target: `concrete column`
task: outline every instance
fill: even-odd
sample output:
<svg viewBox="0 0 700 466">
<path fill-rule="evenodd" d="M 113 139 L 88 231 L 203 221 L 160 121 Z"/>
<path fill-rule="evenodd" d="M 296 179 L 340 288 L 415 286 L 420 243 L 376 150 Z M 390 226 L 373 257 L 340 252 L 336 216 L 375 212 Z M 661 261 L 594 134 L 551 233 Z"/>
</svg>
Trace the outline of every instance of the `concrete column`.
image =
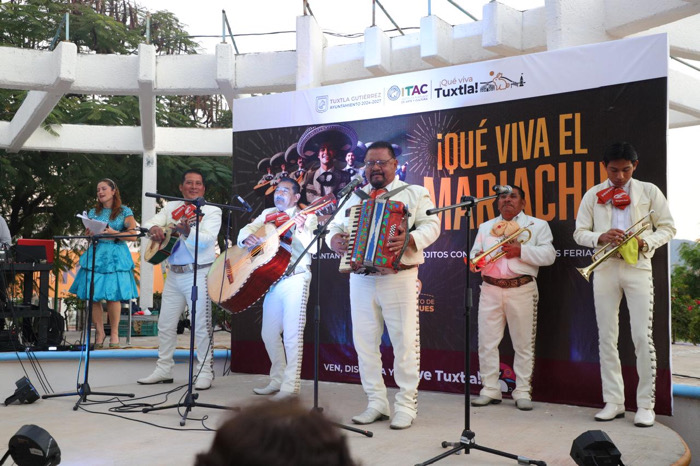
<svg viewBox="0 0 700 466">
<path fill-rule="evenodd" d="M 370 27 L 365 29 L 364 38 L 364 65 L 366 69 L 376 76 L 383 76 L 389 74 L 391 70 L 391 44 L 389 36 L 378 27 Z"/>
<path fill-rule="evenodd" d="M 523 49 L 522 41 L 524 13 L 499 2 L 491 2 L 484 5 L 482 10 L 483 12 L 482 46 L 489 51 L 505 56 L 510 56 L 522 53 Z"/>
<path fill-rule="evenodd" d="M 143 152 L 142 173 L 142 221 L 148 220 L 154 216 L 156 212 L 156 198 L 146 197 L 144 193 L 151 192 L 157 192 L 157 153 L 153 150 L 146 150 Z M 153 288 L 154 266 L 144 260 L 146 245 L 149 243 L 145 237 L 141 242 L 140 261 L 140 297 L 139 302 L 141 310 L 153 306 Z"/>
<path fill-rule="evenodd" d="M 296 26 L 297 31 L 296 38 L 297 63 L 296 84 L 296 89 L 299 90 L 320 87 L 323 81 L 324 48 L 326 47 L 326 41 L 318 24 L 313 16 L 307 15 L 297 17 Z"/>
<path fill-rule="evenodd" d="M 606 9 L 605 0 L 552 0 L 545 3 L 547 18 L 547 50 L 554 50 L 586 44 L 603 42 L 613 39 L 605 30 L 605 13 Z"/>
<path fill-rule="evenodd" d="M 216 59 L 216 81 L 222 94 L 225 97 L 230 109 L 232 105 L 235 89 L 235 62 L 233 52 L 233 47 L 231 44 L 221 43 L 216 45 L 216 49 L 215 53 Z"/>
<path fill-rule="evenodd" d="M 420 55 L 423 60 L 433 66 L 438 67 L 450 65 L 452 60 L 453 30 L 451 25 L 443 20 L 436 16 L 422 17 L 420 23 Z"/>
<path fill-rule="evenodd" d="M 140 113 L 142 140 L 143 147 L 146 151 L 155 149 L 156 117 L 155 87 L 156 77 L 156 53 L 154 45 L 140 44 L 138 48 L 139 65 L 138 68 L 138 78 Z"/>
</svg>

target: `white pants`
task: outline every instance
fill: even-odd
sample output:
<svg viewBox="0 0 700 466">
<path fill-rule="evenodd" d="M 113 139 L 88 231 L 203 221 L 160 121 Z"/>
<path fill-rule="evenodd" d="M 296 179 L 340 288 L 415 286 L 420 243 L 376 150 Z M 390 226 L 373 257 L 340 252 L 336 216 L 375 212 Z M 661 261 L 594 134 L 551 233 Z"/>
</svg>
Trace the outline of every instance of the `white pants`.
<svg viewBox="0 0 700 466">
<path fill-rule="evenodd" d="M 619 324 L 619 306 L 624 292 L 630 316 L 631 335 L 635 350 L 637 371 L 639 378 L 637 390 L 637 408 L 654 409 L 655 401 L 656 356 L 652 336 L 653 309 L 654 303 L 653 280 L 651 270 L 643 270 L 630 266 L 623 260 L 612 258 L 595 270 L 593 285 L 594 297 L 599 336 L 599 353 L 604 403 L 624 404 L 624 387 L 618 350 Z"/>
<path fill-rule="evenodd" d="M 173 357 L 177 342 L 177 326 L 186 304 L 190 310 L 190 321 L 192 325 L 192 307 L 191 296 L 194 277 L 194 272 L 176 273 L 171 272 L 167 275 L 162 296 L 161 308 L 158 322 L 159 342 L 159 354 L 155 371 L 161 375 L 171 377 L 174 364 Z M 209 267 L 197 270 L 197 290 L 196 323 L 190 327 L 195 333 L 198 366 L 194 374 L 199 374 L 199 378 L 213 379 L 213 366 L 211 342 L 212 333 L 211 310 L 211 302 L 208 294 L 206 277 Z"/>
<path fill-rule="evenodd" d="M 482 386 L 481 395 L 500 400 L 502 395 L 499 379 L 500 368 L 499 347 L 507 323 L 515 354 L 513 367 L 516 377 L 516 388 L 512 394 L 513 399 L 531 399 L 531 381 L 534 363 L 538 295 L 537 281 L 533 281 L 516 288 L 501 288 L 484 282 L 481 287 L 478 315 L 478 342 L 479 364 Z"/>
<path fill-rule="evenodd" d="M 309 287 L 311 279 L 311 272 L 306 272 L 290 276 L 281 280 L 268 291 L 263 303 L 262 339 L 271 362 L 270 377 L 270 385 L 285 392 L 299 393 L 303 350 L 303 342 Z"/>
<path fill-rule="evenodd" d="M 386 415 L 390 414 L 386 387 L 383 380 L 381 355 L 379 347 L 385 324 L 388 330 L 394 353 L 394 379 L 399 388 L 395 398 L 394 411 L 405 412 L 415 419 L 417 412 L 417 401 L 419 378 L 420 348 L 417 280 L 418 274 L 417 267 L 394 274 L 371 276 L 350 274 L 351 316 L 352 320 L 354 345 L 358 356 L 360 375 L 363 387 L 368 399 L 368 407 L 373 408 Z"/>
</svg>

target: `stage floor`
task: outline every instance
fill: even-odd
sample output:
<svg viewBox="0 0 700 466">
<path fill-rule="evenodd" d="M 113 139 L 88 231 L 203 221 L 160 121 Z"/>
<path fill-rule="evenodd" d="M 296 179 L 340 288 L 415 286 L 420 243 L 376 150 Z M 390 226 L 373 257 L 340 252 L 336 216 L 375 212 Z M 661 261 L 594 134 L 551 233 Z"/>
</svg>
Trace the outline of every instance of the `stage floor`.
<svg viewBox="0 0 700 466">
<path fill-rule="evenodd" d="M 6 451 L 6 443 L 23 424 L 35 424 L 49 432 L 60 446 L 63 465 L 192 465 L 196 454 L 208 449 L 214 435 L 213 431 L 230 413 L 224 410 L 196 407 L 183 428 L 179 426 L 181 415 L 174 409 L 152 412 L 114 413 L 109 410 L 125 404 L 177 403 L 186 391 L 186 385 L 165 399 L 163 392 L 186 384 L 187 363 L 176 364 L 176 384 L 148 386 L 136 385 L 135 380 L 150 373 L 154 359 L 143 359 L 95 359 L 91 361 L 89 383 L 93 391 L 135 393 L 136 399 L 122 397 L 117 401 L 105 396 L 90 396 L 78 411 L 73 411 L 78 395 L 43 400 L 27 405 L 12 404 L 3 408 L 0 420 L 0 455 Z M 504 400 L 502 404 L 470 409 L 470 426 L 478 444 L 533 459 L 546 461 L 547 465 L 573 465 L 570 452 L 573 440 L 587 430 L 604 430 L 622 454 L 625 465 L 653 465 L 688 464 L 689 454 L 683 441 L 677 433 L 660 423 L 650 428 L 638 428 L 633 425 L 634 413 L 627 412 L 624 419 L 603 423 L 593 421 L 595 409 L 536 402 L 533 412 L 518 411 L 511 400 Z M 458 441 L 465 425 L 464 396 L 422 391 L 419 395 L 419 415 L 412 428 L 401 431 L 390 430 L 388 421 L 365 426 L 374 434 L 371 438 L 350 431 L 346 432 L 352 456 L 363 465 L 409 465 L 423 462 L 446 451 L 441 446 L 442 441 Z M 266 377 L 259 375 L 235 374 L 220 376 L 224 363 L 217 362 L 217 375 L 211 390 L 200 392 L 199 403 L 242 407 L 265 398 L 253 394 L 252 388 L 266 385 Z M 349 424 L 352 416 L 364 411 L 366 399 L 359 385 L 320 382 L 319 387 L 319 405 L 336 422 Z M 56 393 L 75 387 L 77 361 L 42 361 L 42 367 Z M 468 458 L 455 454 L 436 463 L 443 465 L 495 465 L 518 464 L 513 460 L 474 450 Z M 3 387 L 24 375 L 18 362 L 0 362 Z M 304 380 L 302 384 L 301 402 L 309 408 L 313 406 L 313 382 Z M 30 372 L 39 393 L 44 393 Z"/>
</svg>

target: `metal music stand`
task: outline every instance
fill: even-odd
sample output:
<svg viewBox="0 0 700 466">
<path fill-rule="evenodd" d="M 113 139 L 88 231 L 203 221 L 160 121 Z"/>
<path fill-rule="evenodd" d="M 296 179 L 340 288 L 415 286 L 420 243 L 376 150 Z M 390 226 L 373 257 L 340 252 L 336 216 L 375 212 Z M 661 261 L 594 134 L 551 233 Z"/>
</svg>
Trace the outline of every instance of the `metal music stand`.
<svg viewBox="0 0 700 466">
<path fill-rule="evenodd" d="M 532 464 L 540 466 L 546 466 L 545 461 L 533 460 L 528 458 L 482 446 L 477 444 L 475 439 L 476 433 L 470 427 L 470 317 L 473 306 L 472 291 L 470 287 L 470 271 L 467 267 L 465 282 L 465 339 L 464 354 L 465 359 L 464 408 L 464 427 L 459 442 L 452 442 L 442 441 L 442 448 L 453 447 L 452 449 L 417 465 L 421 466 L 431 464 L 464 450 L 467 455 L 473 449 L 516 460 L 520 464 Z M 466 251 L 469 255 L 471 248 L 471 225 L 472 209 L 480 202 L 497 198 L 500 194 L 477 198 L 469 196 L 463 196 L 460 203 L 439 208 L 430 209 L 426 212 L 429 216 L 443 211 L 461 208 L 465 209 L 466 220 Z"/>
<path fill-rule="evenodd" d="M 77 391 L 58 394 L 47 394 L 42 396 L 43 399 L 76 395 L 80 396 L 73 408 L 74 412 L 80 406 L 81 402 L 87 401 L 88 395 L 113 396 L 124 396 L 132 398 L 136 395 L 132 393 L 123 393 L 101 392 L 92 391 L 88 383 L 89 375 L 90 353 L 90 337 L 92 321 L 92 312 L 94 301 L 94 290 L 96 255 L 97 245 L 100 239 L 109 239 L 120 238 L 116 235 L 111 235 L 102 234 L 90 236 L 85 235 L 75 236 L 54 236 L 55 240 L 84 238 L 91 241 L 92 255 L 90 277 L 90 289 L 88 303 L 89 308 L 87 312 L 85 332 L 85 338 L 86 358 L 83 383 L 77 385 Z M 135 232 L 131 237 L 138 237 L 143 235 Z"/>
<path fill-rule="evenodd" d="M 353 192 L 349 192 L 343 198 L 341 202 L 323 225 L 319 225 L 314 233 L 314 238 L 307 246 L 294 263 L 289 267 L 285 273 L 286 277 L 292 274 L 299 262 L 304 256 L 315 242 L 317 243 L 316 276 L 317 276 L 316 301 L 314 308 L 314 405 L 312 410 L 320 412 L 324 410 L 318 406 L 319 359 L 320 333 L 320 319 L 321 315 L 320 298 L 320 293 L 322 281 L 320 253 L 324 238 L 328 232 L 327 226 L 350 198 Z M 364 435 L 368 437 L 373 437 L 373 432 L 334 422 L 331 423 L 337 427 Z"/>
<path fill-rule="evenodd" d="M 190 411 L 197 406 L 216 409 L 232 409 L 229 407 L 197 402 L 198 393 L 193 393 L 194 361 L 195 332 L 196 328 L 197 298 L 198 294 L 197 277 L 199 234 L 201 207 L 205 205 L 210 205 L 229 210 L 234 210 L 247 211 L 244 208 L 208 202 L 202 197 L 191 199 L 161 195 L 154 193 L 145 193 L 145 197 L 150 197 L 172 201 L 183 201 L 191 204 L 196 207 L 195 223 L 195 244 L 197 244 L 194 254 L 194 271 L 193 282 L 191 290 L 191 296 L 192 308 L 190 309 L 191 319 L 189 361 L 188 386 L 184 401 L 169 405 L 163 406 L 142 408 L 142 412 L 145 413 L 152 411 L 184 407 L 185 410 L 180 421 L 180 426 L 184 426 Z M 213 347 L 211 342 L 207 352 Z"/>
</svg>

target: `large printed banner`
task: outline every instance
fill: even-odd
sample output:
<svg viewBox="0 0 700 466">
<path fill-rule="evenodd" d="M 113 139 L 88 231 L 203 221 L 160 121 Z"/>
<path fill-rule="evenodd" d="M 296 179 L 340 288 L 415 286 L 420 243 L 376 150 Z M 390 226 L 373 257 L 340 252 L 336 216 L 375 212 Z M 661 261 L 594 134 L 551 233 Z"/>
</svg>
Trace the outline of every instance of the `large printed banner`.
<svg viewBox="0 0 700 466">
<path fill-rule="evenodd" d="M 234 186 L 259 212 L 270 200 L 256 187 L 269 165 L 271 174 L 280 169 L 260 161 L 285 151 L 311 126 L 342 122 L 352 127 L 362 142 L 386 140 L 401 147 L 399 164 L 406 167 L 406 181 L 427 187 L 438 207 L 458 203 L 463 196 L 487 197 L 495 184 L 521 185 L 526 194 L 526 213 L 550 222 L 558 257 L 554 265 L 539 269 L 539 295 L 533 400 L 592 406 L 602 405 L 597 332 L 591 286 L 575 268 L 590 265 L 592 250 L 578 246 L 572 238 L 578 206 L 585 191 L 606 178 L 600 157 L 609 143 L 625 140 L 633 144 L 641 156 L 635 176 L 666 190 L 667 74 L 668 46 L 666 36 L 660 35 L 367 80 L 301 91 L 234 101 Z M 478 203 L 469 227 L 462 211 L 440 213 L 442 235 L 425 253 L 426 263 L 420 267 L 421 389 L 463 393 L 467 378 L 473 394 L 480 388 L 477 351 L 477 315 L 481 277 L 474 273 L 469 277 L 475 305 L 466 325 L 464 300 L 467 270 L 467 233 L 473 241 L 478 225 L 498 214 L 493 201 Z M 338 273 L 339 257 L 325 247 L 315 257 L 306 331 L 302 377 L 312 378 L 314 329 L 319 324 L 320 340 L 319 376 L 320 380 L 359 383 L 357 360 L 352 343 L 347 275 Z M 657 413 L 671 413 L 668 250 L 662 247 L 653 258 L 655 295 L 654 337 L 657 351 Z M 270 363 L 260 338 L 261 307 L 261 303 L 233 317 L 233 371 L 266 373 Z M 636 371 L 627 310 L 623 300 L 620 318 L 620 345 L 628 408 L 635 408 Z M 513 352 L 507 332 L 501 345 L 502 390 L 506 395 L 514 389 Z M 394 386 L 390 343 L 386 334 L 382 342 L 386 384 Z M 465 374 L 465 341 L 469 342 L 471 371 Z M 238 218 L 239 228 L 249 219 Z"/>
</svg>

